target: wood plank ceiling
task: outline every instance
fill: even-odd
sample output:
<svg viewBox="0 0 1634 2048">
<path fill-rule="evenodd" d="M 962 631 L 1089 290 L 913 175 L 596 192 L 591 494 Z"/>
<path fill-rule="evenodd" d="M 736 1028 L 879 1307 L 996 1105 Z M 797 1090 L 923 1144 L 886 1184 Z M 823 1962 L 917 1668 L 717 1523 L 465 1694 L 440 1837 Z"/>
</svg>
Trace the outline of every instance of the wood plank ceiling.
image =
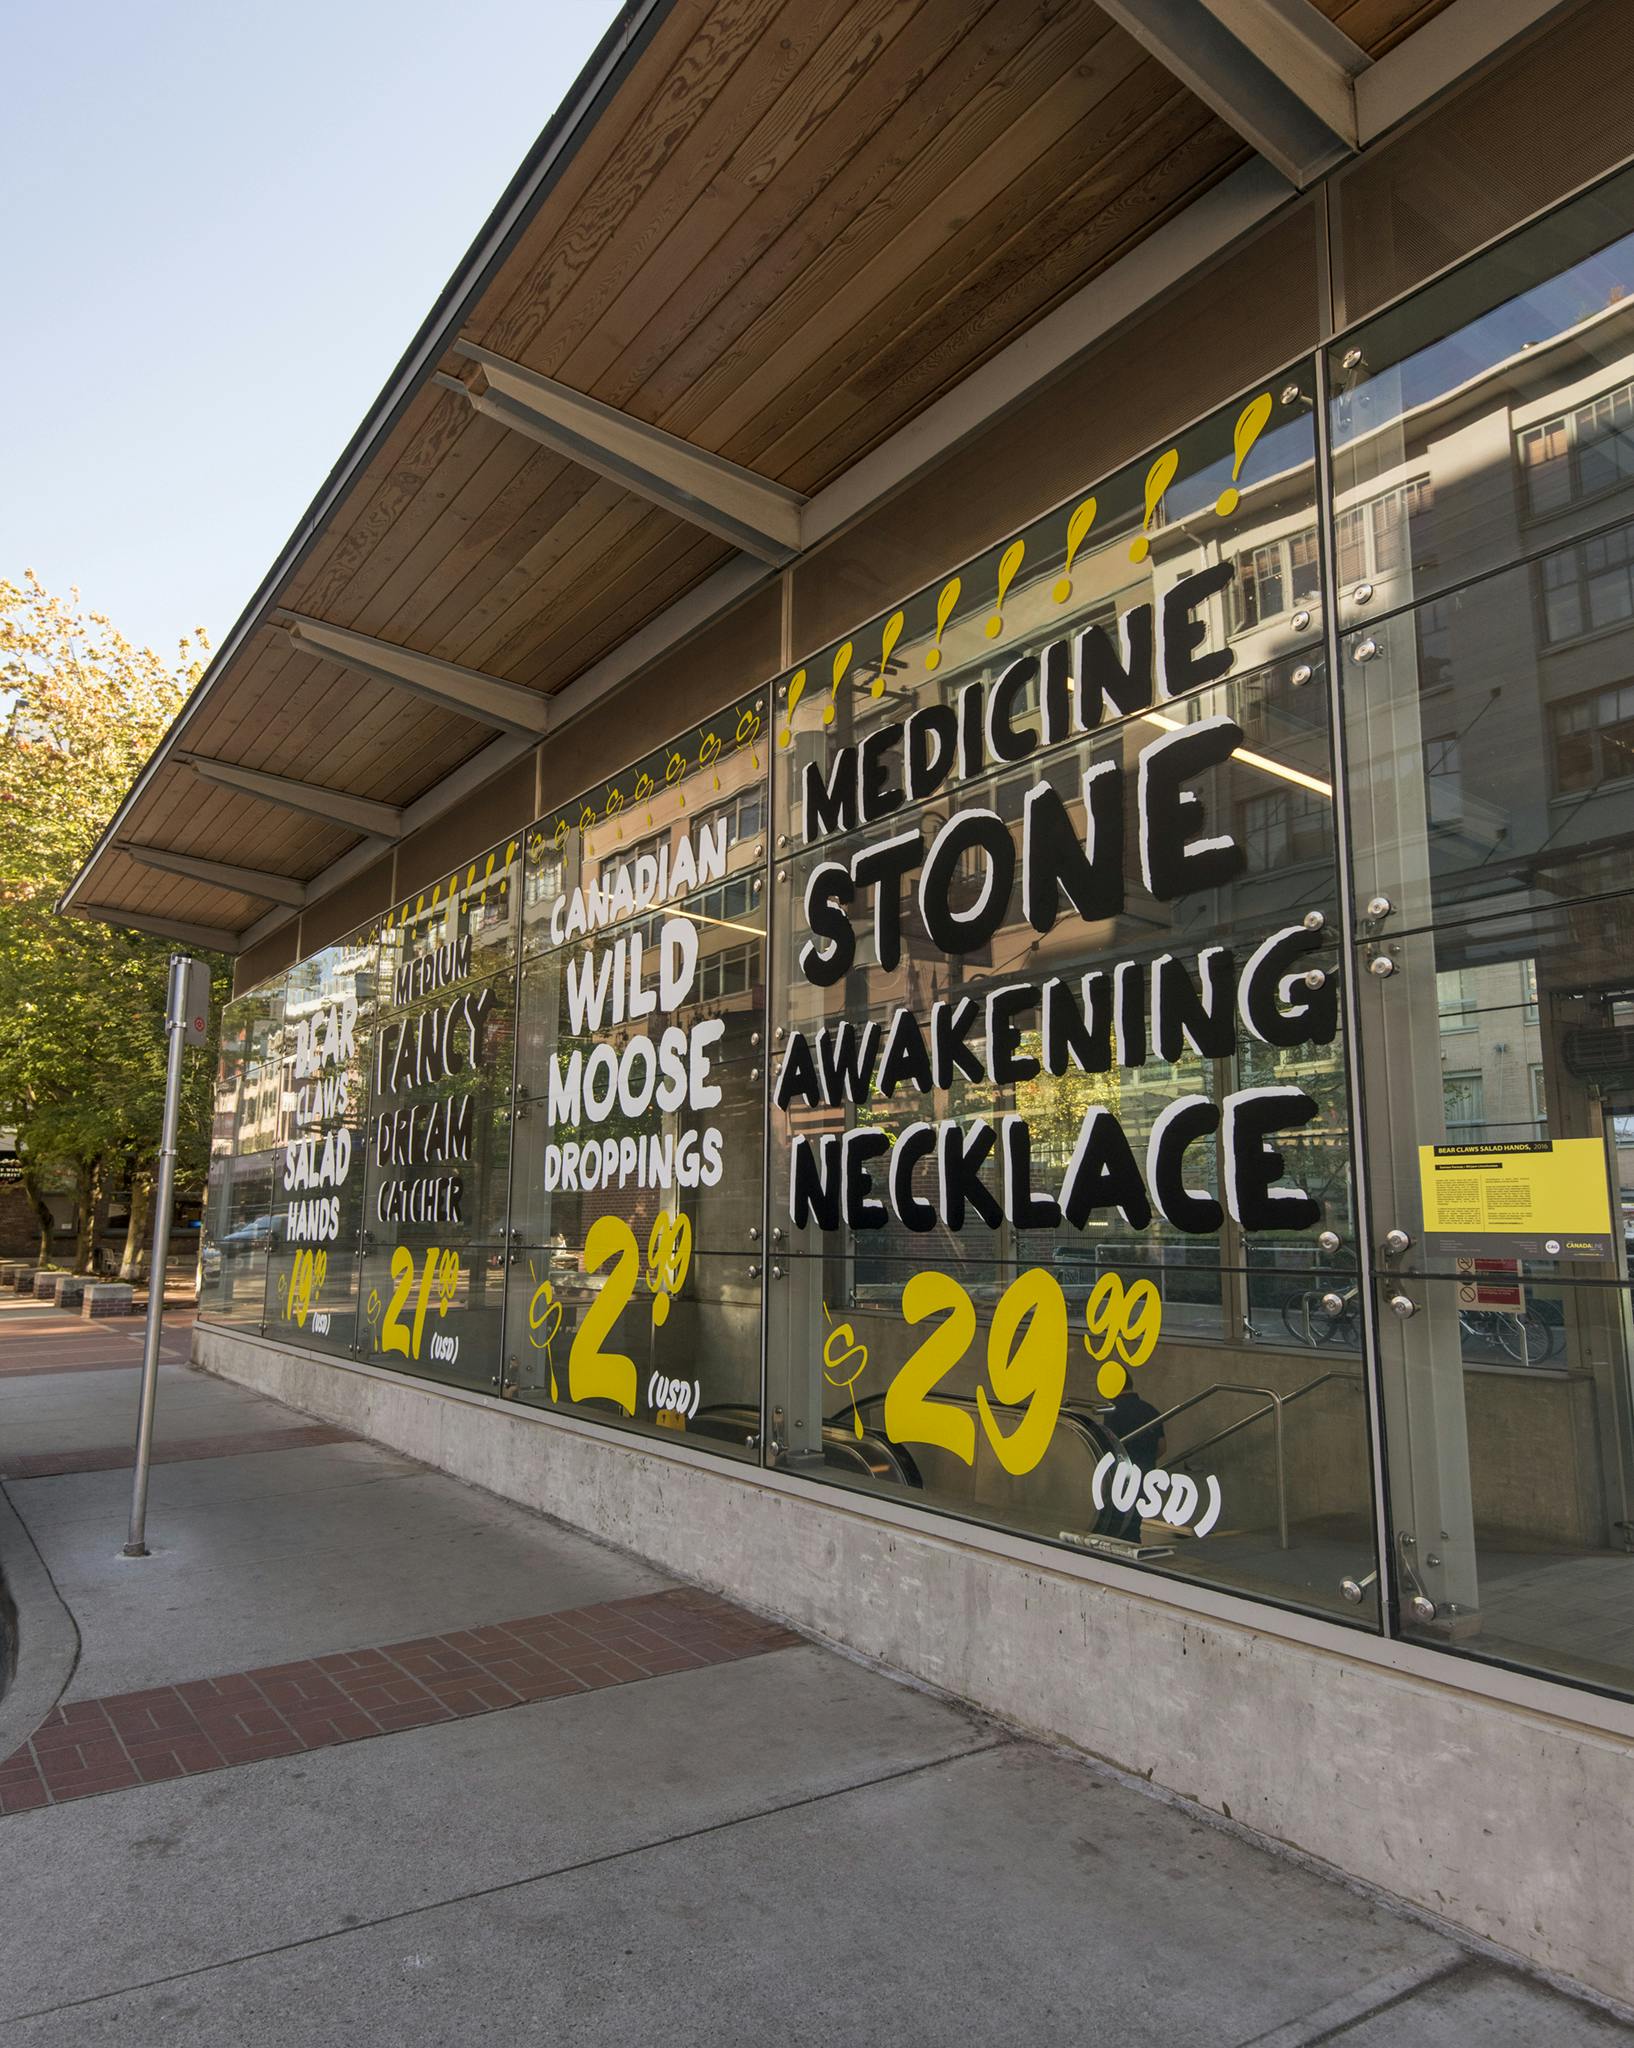
<svg viewBox="0 0 1634 2048">
<path fill-rule="evenodd" d="M 1088 0 L 676 0 L 465 319 L 460 336 L 807 495 L 832 480 L 1245 158 L 1241 140 Z M 549 696 L 729 558 L 731 546 L 472 410 L 462 396 L 424 382 L 269 603 L 446 659 Z M 489 727 L 294 647 L 275 625 L 259 624 L 217 666 L 184 736 L 187 751 L 397 804 L 411 803 L 489 741 Z M 357 842 L 357 832 L 206 783 L 179 761 L 162 760 L 119 822 L 116 838 L 309 880 Z M 78 902 L 241 932 L 267 911 L 267 900 L 141 866 L 111 844 L 76 885 Z M 1384 48 L 1436 9 L 1404 0 L 1320 0 L 1325 12 L 1367 49 Z M 459 377 L 471 364 L 452 350 L 425 367 Z"/>
</svg>

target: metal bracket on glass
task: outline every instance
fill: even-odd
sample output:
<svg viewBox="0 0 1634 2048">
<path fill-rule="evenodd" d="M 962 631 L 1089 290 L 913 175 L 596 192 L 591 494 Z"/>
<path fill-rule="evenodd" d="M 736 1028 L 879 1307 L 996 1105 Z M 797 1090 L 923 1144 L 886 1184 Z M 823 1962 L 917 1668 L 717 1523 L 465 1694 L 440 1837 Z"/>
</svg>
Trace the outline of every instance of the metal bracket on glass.
<svg viewBox="0 0 1634 2048">
<path fill-rule="evenodd" d="M 1348 1576 L 1340 1581 L 1340 1588 L 1343 1598 L 1352 1605 L 1360 1605 L 1368 1589 L 1376 1585 L 1378 1573 L 1376 1569 L 1362 1577 Z"/>
<path fill-rule="evenodd" d="M 1409 1596 L 1407 1606 L 1413 1620 L 1425 1624 L 1434 1621 L 1437 1615 L 1436 1605 L 1427 1595 L 1413 1567 L 1411 1555 L 1416 1548 L 1415 1539 L 1411 1532 L 1403 1530 L 1398 1532 L 1397 1542 L 1400 1571 Z"/>
</svg>

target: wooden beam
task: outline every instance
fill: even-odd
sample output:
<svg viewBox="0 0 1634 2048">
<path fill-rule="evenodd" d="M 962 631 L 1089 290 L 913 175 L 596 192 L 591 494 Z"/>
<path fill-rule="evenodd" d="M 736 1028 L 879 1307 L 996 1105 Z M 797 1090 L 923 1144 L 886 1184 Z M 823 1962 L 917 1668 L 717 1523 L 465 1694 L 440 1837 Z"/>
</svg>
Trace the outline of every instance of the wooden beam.
<svg viewBox="0 0 1634 2048">
<path fill-rule="evenodd" d="M 402 835 L 402 807 L 357 796 L 350 793 L 178 750 L 170 757 L 192 768 L 200 777 L 216 785 L 251 794 L 273 804 L 350 827 L 387 842 Z"/>
<path fill-rule="evenodd" d="M 546 732 L 550 718 L 546 700 L 532 690 L 413 650 L 322 621 L 281 610 L 273 614 L 272 623 L 283 628 L 298 650 L 342 665 L 407 690 L 482 723 L 537 738 Z"/>
<path fill-rule="evenodd" d="M 75 903 L 66 915 L 151 933 L 176 940 L 202 950 L 235 953 L 241 948 L 240 934 L 226 929 L 197 925 L 186 921 L 128 911 L 118 907 L 87 903 Z"/>
<path fill-rule="evenodd" d="M 1308 0 L 1101 0 L 1102 7 L 1300 190 L 1359 147 L 1355 79 L 1370 65 L 1366 54 Z"/>
<path fill-rule="evenodd" d="M 462 339 L 453 349 L 474 366 L 468 381 L 439 374 L 436 382 L 464 396 L 474 409 L 775 567 L 787 563 L 801 547 L 801 516 L 806 500 L 800 495 L 752 471 Z"/>
<path fill-rule="evenodd" d="M 167 849 L 118 840 L 116 850 L 148 867 L 276 903 L 298 908 L 308 901 L 307 886 L 293 877 Z"/>
</svg>

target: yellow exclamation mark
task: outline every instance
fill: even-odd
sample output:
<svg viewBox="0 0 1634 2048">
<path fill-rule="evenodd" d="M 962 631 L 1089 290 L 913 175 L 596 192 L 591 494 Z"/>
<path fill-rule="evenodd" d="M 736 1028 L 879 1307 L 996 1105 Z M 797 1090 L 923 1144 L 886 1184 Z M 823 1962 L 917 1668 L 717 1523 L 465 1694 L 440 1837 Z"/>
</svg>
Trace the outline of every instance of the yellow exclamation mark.
<svg viewBox="0 0 1634 2048">
<path fill-rule="evenodd" d="M 1179 466 L 1178 450 L 1170 450 L 1158 458 L 1148 471 L 1144 487 L 1145 509 L 1141 532 L 1132 543 L 1129 550 L 1130 560 L 1137 563 L 1145 560 L 1150 552 L 1148 533 L 1160 509 L 1162 497 L 1174 478 Z"/>
<path fill-rule="evenodd" d="M 833 724 L 835 716 L 835 701 L 840 683 L 845 673 L 853 652 L 853 642 L 847 641 L 838 649 L 833 662 L 830 703 L 823 710 L 822 721 L 825 726 Z"/>
<path fill-rule="evenodd" d="M 903 611 L 899 610 L 890 617 L 883 629 L 880 662 L 880 671 L 870 686 L 870 695 L 876 699 L 882 695 L 886 686 L 888 666 L 892 652 L 904 629 L 905 617 Z"/>
<path fill-rule="evenodd" d="M 1265 392 L 1256 397 L 1243 409 L 1236 422 L 1233 435 L 1235 455 L 1232 471 L 1232 483 L 1217 498 L 1215 509 L 1219 516 L 1227 516 L 1237 508 L 1241 497 L 1236 485 L 1247 456 L 1268 422 L 1273 404 L 1271 393 Z"/>
<path fill-rule="evenodd" d="M 1064 572 L 1054 585 L 1052 594 L 1055 602 L 1064 603 L 1070 598 L 1072 591 L 1070 573 L 1077 553 L 1094 522 L 1098 508 L 1096 498 L 1092 496 L 1081 502 L 1070 517 L 1067 532 Z"/>
<path fill-rule="evenodd" d="M 926 652 L 925 665 L 928 670 L 934 670 L 940 665 L 942 658 L 940 641 L 948 621 L 958 601 L 962 588 L 961 578 L 955 576 L 944 585 L 938 597 L 936 613 L 936 627 L 932 645 Z"/>
<path fill-rule="evenodd" d="M 802 668 L 795 672 L 788 685 L 785 710 L 786 722 L 779 734 L 779 744 L 784 747 L 791 746 L 793 737 L 792 722 L 795 710 L 805 690 L 807 671 Z M 718 775 L 715 780 L 715 787 L 719 786 Z"/>
<path fill-rule="evenodd" d="M 997 610 L 986 622 L 984 629 L 987 638 L 996 638 L 1003 629 L 1002 608 L 1006 594 L 1022 562 L 1025 551 L 1024 541 L 1017 539 L 1005 552 L 1000 561 L 997 585 Z"/>
</svg>

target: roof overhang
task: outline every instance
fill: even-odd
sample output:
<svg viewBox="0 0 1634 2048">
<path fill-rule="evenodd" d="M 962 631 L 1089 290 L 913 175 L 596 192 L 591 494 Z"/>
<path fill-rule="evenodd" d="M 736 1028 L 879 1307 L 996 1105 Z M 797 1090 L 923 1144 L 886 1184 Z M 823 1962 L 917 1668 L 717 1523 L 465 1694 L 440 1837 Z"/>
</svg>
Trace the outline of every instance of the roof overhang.
<svg viewBox="0 0 1634 2048">
<path fill-rule="evenodd" d="M 1297 185 L 1370 141 L 1562 5 L 1564 0 L 1455 0 L 1377 59 L 1338 33 L 1310 0 L 1112 0 L 1042 13 L 1013 0 L 982 10 L 922 9 L 887 33 L 862 12 L 786 11 L 765 29 L 718 0 L 630 0 L 533 150 L 272 569 L 62 899 L 60 909 L 234 950 L 349 878 L 920 473 L 1294 198 Z"/>
</svg>

